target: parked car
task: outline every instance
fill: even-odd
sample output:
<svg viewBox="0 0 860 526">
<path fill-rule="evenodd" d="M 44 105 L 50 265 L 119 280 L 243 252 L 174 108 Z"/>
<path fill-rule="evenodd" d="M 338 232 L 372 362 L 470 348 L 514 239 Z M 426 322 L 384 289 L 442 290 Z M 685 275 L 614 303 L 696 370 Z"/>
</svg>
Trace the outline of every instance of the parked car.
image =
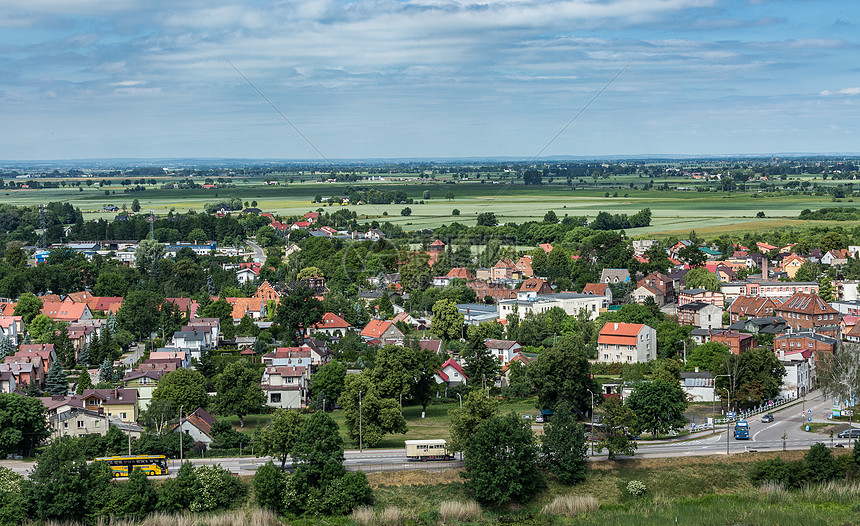
<svg viewBox="0 0 860 526">
<path fill-rule="evenodd" d="M 838 433 L 838 438 L 860 438 L 860 428 L 853 428 L 847 429 L 842 431 Z"/>
<path fill-rule="evenodd" d="M 537 423 L 542 423 L 544 422 L 544 418 L 543 415 L 537 415 L 534 420 Z"/>
<path fill-rule="evenodd" d="M 766 414 L 762 417 L 761 422 L 764 423 L 769 423 L 774 421 L 774 416 L 771 414 Z"/>
</svg>

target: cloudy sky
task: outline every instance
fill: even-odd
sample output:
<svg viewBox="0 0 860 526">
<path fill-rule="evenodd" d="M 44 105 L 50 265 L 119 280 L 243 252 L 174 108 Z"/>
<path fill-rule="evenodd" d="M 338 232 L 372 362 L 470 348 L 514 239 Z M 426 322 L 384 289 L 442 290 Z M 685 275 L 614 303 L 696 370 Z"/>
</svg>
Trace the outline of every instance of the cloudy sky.
<svg viewBox="0 0 860 526">
<path fill-rule="evenodd" d="M 236 68 L 328 158 L 535 156 L 602 88 L 607 88 L 558 139 L 542 152 L 544 156 L 675 154 L 688 155 L 805 152 L 860 152 L 860 3 L 856 0 L 282 0 L 0 0 L 0 160 L 142 157 L 320 158 L 319 154 L 241 77 Z"/>
</svg>

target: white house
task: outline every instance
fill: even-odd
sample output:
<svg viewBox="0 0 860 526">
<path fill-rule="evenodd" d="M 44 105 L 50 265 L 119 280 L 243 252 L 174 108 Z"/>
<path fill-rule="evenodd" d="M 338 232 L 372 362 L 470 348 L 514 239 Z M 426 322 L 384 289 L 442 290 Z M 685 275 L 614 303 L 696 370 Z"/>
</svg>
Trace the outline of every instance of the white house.
<svg viewBox="0 0 860 526">
<path fill-rule="evenodd" d="M 604 300 L 603 296 L 565 292 L 552 294 L 539 294 L 534 299 L 528 300 L 511 299 L 499 301 L 498 305 L 499 319 L 505 319 L 516 311 L 521 318 L 529 313 L 538 314 L 545 312 L 555 307 L 561 308 L 569 315 L 577 315 L 584 310 L 590 319 L 594 319 L 598 316 Z"/>
<path fill-rule="evenodd" d="M 651 361 L 656 358 L 656 330 L 644 324 L 637 324 L 609 322 L 604 325 L 599 334 L 598 341 L 598 352 L 597 361 L 607 363 L 639 363 Z"/>
<path fill-rule="evenodd" d="M 487 339 L 486 344 L 487 348 L 493 355 L 498 357 L 501 365 L 507 364 L 523 347 L 516 341 L 503 340 Z"/>
<path fill-rule="evenodd" d="M 266 405 L 277 408 L 288 409 L 302 409 L 306 404 L 308 385 L 308 367 L 274 366 L 265 368 L 261 381 L 261 386 L 266 398 Z"/>
<path fill-rule="evenodd" d="M 438 384 L 446 383 L 448 387 L 454 387 L 461 384 L 466 384 L 468 378 L 464 373 L 460 364 L 451 358 L 446 361 L 435 375 L 435 379 Z"/>
</svg>

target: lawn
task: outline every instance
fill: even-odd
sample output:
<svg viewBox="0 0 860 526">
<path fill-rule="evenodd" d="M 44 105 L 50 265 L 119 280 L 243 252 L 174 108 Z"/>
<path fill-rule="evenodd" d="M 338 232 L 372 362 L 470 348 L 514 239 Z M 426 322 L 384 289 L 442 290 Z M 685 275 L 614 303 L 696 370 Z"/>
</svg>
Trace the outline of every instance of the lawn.
<svg viewBox="0 0 860 526">
<path fill-rule="evenodd" d="M 570 488 L 551 480 L 548 487 L 528 503 L 484 509 L 481 523 L 537 524 L 706 525 L 734 525 L 745 524 L 768 525 L 801 524 L 808 525 L 855 524 L 860 505 L 856 498 L 857 484 L 842 483 L 796 491 L 754 487 L 749 480 L 749 471 L 755 461 L 779 456 L 787 460 L 801 458 L 803 451 L 781 453 L 756 453 L 735 455 L 730 458 L 704 457 L 636 460 L 590 463 L 586 481 Z M 426 473 L 404 472 L 368 474 L 368 480 L 374 489 L 375 507 L 378 513 L 387 508 L 400 507 L 407 521 L 422 518 L 430 524 L 436 523 L 441 502 L 451 500 L 467 501 L 469 497 L 460 476 L 460 469 Z M 575 516 L 546 515 L 545 507 L 559 497 L 590 499 L 590 508 Z M 642 496 L 635 497 L 626 492 L 627 483 L 633 480 L 641 481 L 647 489 Z"/>
</svg>

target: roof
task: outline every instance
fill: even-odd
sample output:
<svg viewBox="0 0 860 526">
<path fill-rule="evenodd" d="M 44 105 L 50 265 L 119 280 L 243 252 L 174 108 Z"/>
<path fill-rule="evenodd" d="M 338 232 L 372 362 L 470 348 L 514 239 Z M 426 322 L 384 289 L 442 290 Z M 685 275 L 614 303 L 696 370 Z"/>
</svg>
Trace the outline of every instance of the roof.
<svg viewBox="0 0 860 526">
<path fill-rule="evenodd" d="M 836 339 L 822 334 L 810 331 L 803 331 L 805 332 L 787 333 L 778 335 L 774 337 L 775 340 L 806 339 L 810 339 L 830 345 L 833 345 L 837 343 Z"/>
<path fill-rule="evenodd" d="M 448 374 L 444 373 L 444 369 L 450 366 L 456 370 L 461 376 L 467 380 L 470 379 L 464 373 L 462 368 L 459 363 L 454 360 L 453 358 L 449 358 L 446 362 L 442 364 L 437 374 L 445 381 L 449 381 Z"/>
<path fill-rule="evenodd" d="M 372 338 L 380 338 L 390 327 L 394 327 L 392 321 L 376 320 L 371 320 L 361 332 L 361 336 Z"/>
<path fill-rule="evenodd" d="M 298 377 L 302 376 L 307 372 L 307 368 L 303 366 L 275 366 L 266 368 L 266 373 L 271 376 L 272 375 L 284 377 Z"/>
<path fill-rule="evenodd" d="M 537 246 L 540 248 L 547 254 L 552 251 L 553 247 L 551 244 L 547 243 L 542 243 Z"/>
<path fill-rule="evenodd" d="M 598 340 L 601 343 L 614 343 L 612 342 L 604 342 L 601 338 L 605 336 L 611 336 L 629 338 L 634 338 L 639 335 L 639 334 L 645 326 L 645 324 L 639 323 L 627 323 L 609 322 L 600 329 L 600 334 Z"/>
<path fill-rule="evenodd" d="M 138 399 L 138 393 L 137 389 L 116 388 L 118 389 L 89 389 L 85 390 L 82 396 L 83 399 L 94 397 L 102 400 L 102 405 L 115 405 L 136 404 Z"/>
<path fill-rule="evenodd" d="M 524 281 L 521 286 L 519 290 L 522 291 L 539 291 L 545 287 L 549 287 L 546 281 L 539 278 L 532 277 Z"/>
<path fill-rule="evenodd" d="M 346 329 L 352 327 L 349 323 L 339 316 L 330 312 L 325 313 L 320 321 L 312 326 L 313 328 L 320 329 Z"/>
<path fill-rule="evenodd" d="M 820 297 L 816 294 L 797 292 L 780 305 L 774 310 L 808 314 L 837 314 L 838 312 Z"/>
<path fill-rule="evenodd" d="M 85 303 L 61 302 L 49 302 L 43 304 L 41 313 L 46 315 L 55 320 L 68 321 L 76 321 L 80 319 L 88 308 Z"/>
<path fill-rule="evenodd" d="M 584 287 L 582 291 L 583 294 L 597 295 L 601 296 L 605 295 L 608 288 L 608 284 L 604 283 L 587 283 Z"/>
<path fill-rule="evenodd" d="M 488 349 L 505 349 L 510 350 L 515 346 L 520 345 L 515 341 L 505 340 L 489 339 L 485 342 Z"/>
<path fill-rule="evenodd" d="M 692 311 L 697 312 L 702 309 L 714 305 L 710 303 L 700 302 L 692 302 L 683 305 L 677 306 L 678 310 L 688 310 Z"/>
<path fill-rule="evenodd" d="M 446 277 L 453 279 L 464 279 L 470 281 L 474 279 L 474 276 L 470 273 L 466 267 L 454 267 L 447 273 Z"/>
</svg>

